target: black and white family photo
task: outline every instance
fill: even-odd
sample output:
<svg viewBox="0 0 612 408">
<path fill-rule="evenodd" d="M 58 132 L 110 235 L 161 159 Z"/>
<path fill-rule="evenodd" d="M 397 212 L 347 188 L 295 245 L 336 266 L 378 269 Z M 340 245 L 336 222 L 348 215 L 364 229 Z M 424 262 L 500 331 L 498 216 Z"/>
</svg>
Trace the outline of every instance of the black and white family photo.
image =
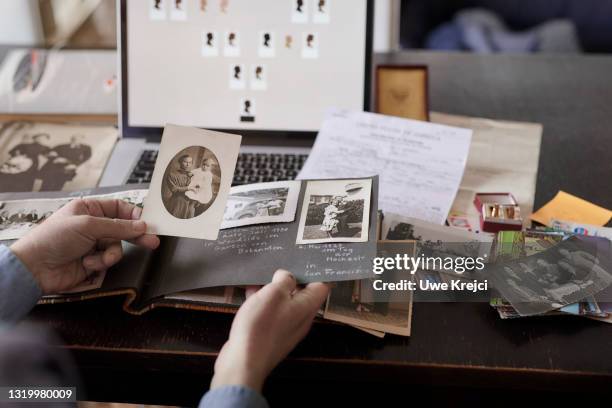
<svg viewBox="0 0 612 408">
<path fill-rule="evenodd" d="M 217 158 L 211 151 L 203 147 L 193 146 L 180 151 L 169 164 L 165 172 L 162 187 L 162 199 L 165 207 L 170 214 L 179 219 L 188 219 L 196 217 L 204 213 L 213 203 L 218 193 L 221 177 L 221 172 Z"/>
<path fill-rule="evenodd" d="M 263 183 L 255 185 L 232 187 L 226 206 L 222 229 L 248 225 L 276 222 L 290 222 L 294 220 L 301 183 L 297 181 L 286 181 L 281 182 Z"/>
<path fill-rule="evenodd" d="M 333 242 L 365 242 L 368 238 L 371 186 L 371 180 L 336 180 L 332 181 L 308 181 L 301 216 L 297 242 L 299 244 Z"/>
<path fill-rule="evenodd" d="M 577 237 L 573 237 L 551 248 L 532 256 L 525 257 L 515 261 L 497 263 L 486 269 L 493 285 L 512 305 L 521 315 L 528 315 L 544 313 L 581 301 L 589 296 L 597 293 L 612 284 L 612 275 L 601 262 L 594 245 L 587 242 L 581 242 Z M 601 257 L 609 257 L 609 252 Z"/>
<path fill-rule="evenodd" d="M 56 191 L 95 187 L 116 139 L 116 131 L 109 132 L 107 128 L 91 129 L 57 125 L 32 124 L 16 124 L 4 130 L 0 136 L 0 140 L 6 140 L 0 147 L 0 192 Z"/>
</svg>

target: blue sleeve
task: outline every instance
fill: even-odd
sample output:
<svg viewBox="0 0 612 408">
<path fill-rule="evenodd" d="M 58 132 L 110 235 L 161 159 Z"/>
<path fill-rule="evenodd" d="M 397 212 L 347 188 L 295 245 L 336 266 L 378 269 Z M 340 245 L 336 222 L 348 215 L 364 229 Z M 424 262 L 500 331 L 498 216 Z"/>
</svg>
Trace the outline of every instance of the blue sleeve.
<svg viewBox="0 0 612 408">
<path fill-rule="evenodd" d="M 8 247 L 0 244 L 0 323 L 15 323 L 27 315 L 28 312 L 35 306 L 41 295 L 41 290 L 31 273 L 25 266 L 12 252 Z"/>
<path fill-rule="evenodd" d="M 255 391 L 246 387 L 234 385 L 230 385 L 214 389 L 207 392 L 202 399 L 198 408 L 269 408 L 268 403 L 262 395 Z"/>
</svg>

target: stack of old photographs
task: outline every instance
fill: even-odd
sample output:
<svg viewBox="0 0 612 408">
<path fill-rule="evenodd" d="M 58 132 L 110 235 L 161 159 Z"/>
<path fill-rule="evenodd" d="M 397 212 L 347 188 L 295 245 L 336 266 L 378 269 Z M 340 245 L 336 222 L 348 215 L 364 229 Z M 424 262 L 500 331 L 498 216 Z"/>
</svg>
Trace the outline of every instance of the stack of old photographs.
<svg viewBox="0 0 612 408">
<path fill-rule="evenodd" d="M 495 264 L 499 266 L 490 270 L 491 277 L 496 283 L 490 302 L 503 320 L 537 315 L 570 315 L 586 317 L 612 323 L 612 278 L 610 266 L 610 241 L 599 238 L 578 237 L 554 229 L 538 229 L 523 231 L 503 231 L 498 234 L 494 251 Z"/>
</svg>

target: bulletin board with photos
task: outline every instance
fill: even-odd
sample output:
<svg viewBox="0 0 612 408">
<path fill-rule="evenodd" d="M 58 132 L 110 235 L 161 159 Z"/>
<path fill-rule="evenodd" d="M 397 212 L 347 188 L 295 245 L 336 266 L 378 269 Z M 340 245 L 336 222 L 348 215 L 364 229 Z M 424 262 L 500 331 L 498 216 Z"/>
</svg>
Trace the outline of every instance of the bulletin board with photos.
<svg viewBox="0 0 612 408">
<path fill-rule="evenodd" d="M 368 0 L 260 0 L 256 2 L 243 0 L 148 0 L 140 2 L 125 2 L 127 49 L 127 63 L 129 126 L 160 127 L 167 123 L 188 123 L 195 126 L 219 129 L 251 129 L 309 131 L 317 130 L 324 115 L 323 106 L 338 106 L 363 110 L 365 97 Z M 181 100 L 175 107 L 171 101 Z"/>
</svg>

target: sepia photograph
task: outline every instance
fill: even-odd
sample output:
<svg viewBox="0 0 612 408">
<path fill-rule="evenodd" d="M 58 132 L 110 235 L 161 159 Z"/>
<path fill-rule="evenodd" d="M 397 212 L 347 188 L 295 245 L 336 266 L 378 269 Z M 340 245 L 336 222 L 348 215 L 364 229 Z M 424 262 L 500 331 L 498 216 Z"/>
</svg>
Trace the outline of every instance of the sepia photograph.
<svg viewBox="0 0 612 408">
<path fill-rule="evenodd" d="M 241 143 L 241 136 L 189 127 L 173 125 L 166 125 L 163 133 L 158 156 L 141 218 L 147 223 L 147 232 L 152 234 L 201 239 L 216 240 L 221 226 Z"/>
<path fill-rule="evenodd" d="M 78 126 L 21 122 L 17 122 L 4 128 L 0 136 L 0 192 L 69 191 L 96 187 L 117 139 L 117 130 L 111 127 Z"/>
<path fill-rule="evenodd" d="M 370 207 L 372 184 L 372 179 L 357 179 L 355 180 L 322 180 L 308 181 L 302 207 L 297 240 L 296 244 L 303 244 L 337 242 L 366 242 L 368 238 Z"/>
<path fill-rule="evenodd" d="M 193 218 L 201 215 L 212 205 L 218 193 L 221 179 L 221 172 L 217 158 L 211 151 L 203 147 L 191 146 L 178 152 L 172 160 L 166 169 L 162 186 L 162 200 L 167 211 L 176 218 L 183 219 Z"/>
<path fill-rule="evenodd" d="M 324 314 L 325 319 L 344 323 L 371 330 L 405 336 L 409 336 L 411 329 L 412 291 L 406 291 L 398 294 L 404 299 L 385 302 L 372 302 L 372 279 L 365 280 L 338 282 L 332 289 L 327 302 Z"/>
<path fill-rule="evenodd" d="M 264 183 L 233 187 L 230 192 L 225 210 L 223 223 L 221 229 L 265 223 L 290 222 L 294 221 L 301 184 L 301 181 L 282 181 L 279 182 Z"/>
</svg>

